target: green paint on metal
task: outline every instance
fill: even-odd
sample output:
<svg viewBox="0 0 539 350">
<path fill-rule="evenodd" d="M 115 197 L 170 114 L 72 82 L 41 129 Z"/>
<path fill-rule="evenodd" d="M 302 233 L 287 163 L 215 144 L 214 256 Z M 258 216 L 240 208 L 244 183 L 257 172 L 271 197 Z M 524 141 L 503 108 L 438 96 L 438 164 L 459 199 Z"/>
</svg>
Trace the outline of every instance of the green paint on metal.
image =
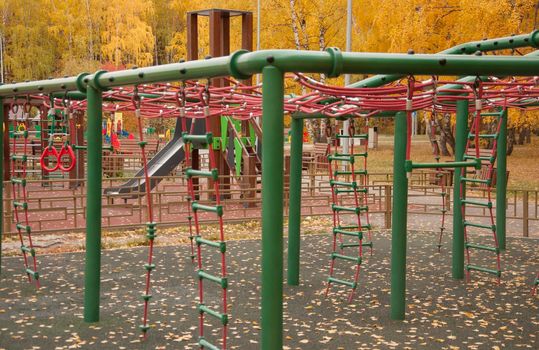
<svg viewBox="0 0 539 350">
<path fill-rule="evenodd" d="M 262 262 L 261 309 L 261 350 L 267 350 L 282 349 L 283 343 L 283 175 L 284 158 L 283 154 L 284 140 L 284 116 L 283 112 L 284 104 L 284 76 L 282 71 L 275 67 L 269 66 L 263 69 L 263 119 L 262 127 L 265 140 L 271 140 L 272 147 L 263 147 L 262 166 L 263 171 L 262 180 Z"/>
<path fill-rule="evenodd" d="M 453 228 L 452 251 L 452 277 L 455 279 L 464 279 L 464 226 L 462 214 L 462 206 L 460 190 L 462 185 L 462 191 L 465 192 L 466 183 L 461 180 L 461 171 L 454 171 L 453 216 Z M 457 102 L 456 126 L 455 157 L 455 161 L 463 161 L 466 145 L 468 117 L 468 112 L 469 102 L 466 100 L 461 100 Z"/>
<path fill-rule="evenodd" d="M 242 142 L 240 139 L 236 138 L 234 140 L 234 147 L 235 167 L 235 171 L 237 176 L 241 176 L 242 162 L 242 150 L 243 152 L 242 146 Z"/>
<path fill-rule="evenodd" d="M 0 98 L 0 126 L 1 124 L 0 133 L 0 276 L 2 272 L 2 245 L 4 226 L 3 194 L 4 184 L 3 180 L 4 180 L 4 128 L 5 128 L 4 121 L 4 105 L 3 100 L 4 99 Z"/>
<path fill-rule="evenodd" d="M 220 139 L 221 147 L 223 147 L 218 149 L 227 150 L 229 141 L 228 136 L 228 122 L 231 118 L 222 116 L 220 120 L 221 124 L 221 135 Z"/>
<path fill-rule="evenodd" d="M 291 139 L 290 162 L 289 216 L 288 231 L 288 260 L 287 281 L 289 285 L 299 285 L 300 269 L 300 245 L 301 223 L 301 191 L 302 169 L 303 135 L 303 131 L 304 123 L 302 119 L 291 119 Z"/>
<path fill-rule="evenodd" d="M 87 157 L 87 176 L 86 247 L 85 276 L 84 305 L 84 322 L 99 322 L 100 294 L 101 241 L 102 177 L 102 92 L 90 86 L 87 88 L 88 120 L 87 124 L 88 134 L 87 146 L 88 148 Z"/>
<path fill-rule="evenodd" d="M 508 115 L 506 108 L 503 112 L 497 145 L 496 196 L 496 225 L 497 231 L 496 231 L 499 247 L 502 251 L 506 249 L 506 219 L 507 187 L 507 179 L 506 175 L 507 167 L 507 119 Z"/>
<path fill-rule="evenodd" d="M 390 299 L 391 309 L 390 313 L 391 319 L 397 320 L 401 320 L 405 318 L 406 295 L 406 261 L 407 239 L 407 210 L 408 182 L 405 169 L 407 134 L 407 130 L 406 113 L 400 112 L 395 115 L 394 156 L 393 171 L 394 169 L 393 186 L 394 191 L 393 198 L 392 225 L 391 252 L 391 294 Z"/>
</svg>

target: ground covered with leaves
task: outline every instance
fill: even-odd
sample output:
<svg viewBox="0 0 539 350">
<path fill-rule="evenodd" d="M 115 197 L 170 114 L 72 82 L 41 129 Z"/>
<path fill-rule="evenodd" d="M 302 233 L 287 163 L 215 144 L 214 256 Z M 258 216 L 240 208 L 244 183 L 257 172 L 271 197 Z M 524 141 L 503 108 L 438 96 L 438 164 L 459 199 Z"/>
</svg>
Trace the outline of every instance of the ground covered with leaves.
<svg viewBox="0 0 539 350">
<path fill-rule="evenodd" d="M 510 238 L 508 251 L 503 258 L 503 277 L 500 286 L 492 278 L 475 273 L 469 283 L 451 279 L 450 241 L 446 237 L 441 253 L 436 252 L 436 234 L 412 231 L 409 236 L 407 314 L 406 321 L 391 321 L 389 317 L 390 265 L 390 242 L 388 233 L 375 233 L 373 256 L 367 254 L 357 294 L 352 303 L 347 303 L 347 288 L 332 287 L 328 298 L 324 298 L 330 240 L 329 235 L 309 235 L 302 239 L 302 284 L 298 287 L 285 286 L 284 342 L 287 349 L 464 349 L 539 348 L 539 298 L 530 296 L 531 283 L 539 267 L 536 253 L 539 240 Z M 82 317 L 84 253 L 68 253 L 40 256 L 43 287 L 38 291 L 24 280 L 21 257 L 4 258 L 0 289 L 0 348 L 5 349 L 196 349 L 197 325 L 196 294 L 194 267 L 188 258 L 189 245 L 177 245 L 156 248 L 156 269 L 153 275 L 154 285 L 150 313 L 151 328 L 148 340 L 141 342 L 138 326 L 142 315 L 143 265 L 147 252 L 144 247 L 104 251 L 102 262 L 102 288 L 101 323 L 89 325 L 84 323 Z M 239 240 L 230 243 L 228 249 L 230 281 L 230 349 L 259 349 L 260 240 Z M 218 290 L 209 285 L 208 300 L 213 301 L 219 298 Z M 215 256 L 206 263 L 208 271 L 217 267 Z M 338 268 L 351 278 L 353 271 L 341 264 Z M 219 337 L 218 327 L 206 336 L 213 340 Z"/>
</svg>

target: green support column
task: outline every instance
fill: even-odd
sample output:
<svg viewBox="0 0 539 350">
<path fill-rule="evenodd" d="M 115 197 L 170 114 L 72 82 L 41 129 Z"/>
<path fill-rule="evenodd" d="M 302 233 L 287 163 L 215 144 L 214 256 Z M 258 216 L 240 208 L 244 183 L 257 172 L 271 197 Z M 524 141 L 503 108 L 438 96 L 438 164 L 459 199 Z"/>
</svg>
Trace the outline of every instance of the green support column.
<svg viewBox="0 0 539 350">
<path fill-rule="evenodd" d="M 407 134 L 407 127 L 406 114 L 403 112 L 398 112 L 395 116 L 394 144 L 393 185 L 392 234 L 391 243 L 391 294 L 390 298 L 391 310 L 391 319 L 396 320 L 401 320 L 405 318 L 406 293 L 406 260 L 407 238 L 407 211 L 408 181 L 405 169 Z"/>
<path fill-rule="evenodd" d="M 292 118 L 291 125 L 291 140 L 290 163 L 290 178 L 289 201 L 288 245 L 288 260 L 287 281 L 289 285 L 299 285 L 300 265 L 300 243 L 301 221 L 301 195 L 302 173 L 303 130 L 303 119 L 298 119 Z"/>
<path fill-rule="evenodd" d="M 4 107 L 3 100 L 4 99 L 0 98 L 0 125 L 2 126 L 2 130 L 0 130 L 0 276 L 2 271 L 2 245 L 4 225 L 3 217 L 4 217 L 3 203 L 4 197 L 3 199 L 4 179 L 4 171 L 3 167 L 4 163 L 4 129 L 3 131 L 4 123 Z M 5 127 L 8 128 L 7 124 Z"/>
<path fill-rule="evenodd" d="M 497 143 L 497 162 L 496 185 L 496 231 L 499 247 L 502 251 L 506 249 L 506 208 L 507 186 L 507 179 L 506 175 L 507 165 L 507 120 L 508 114 L 506 109 L 502 116 L 502 120 Z"/>
<path fill-rule="evenodd" d="M 261 350 L 268 350 L 282 349 L 283 343 L 283 175 L 284 158 L 283 154 L 284 142 L 284 115 L 283 111 L 284 103 L 284 75 L 277 67 L 268 66 L 263 69 L 263 104 L 262 127 L 264 138 L 268 144 L 262 151 L 262 263 L 261 306 Z"/>
<path fill-rule="evenodd" d="M 455 279 L 464 279 L 464 229 L 461 209 L 462 207 L 460 193 L 461 177 L 461 173 L 460 169 L 455 169 L 453 185 L 454 185 L 453 202 L 453 228 L 452 251 L 452 277 Z M 464 157 L 467 137 L 468 111 L 469 103 L 467 100 L 459 100 L 457 103 L 456 124 L 455 157 L 455 161 L 462 161 Z M 463 182 L 462 189 L 465 190 L 465 185 Z"/>
<path fill-rule="evenodd" d="M 86 249 L 85 272 L 84 307 L 84 322 L 99 322 L 100 294 L 101 241 L 102 181 L 102 92 L 88 85 L 87 90 L 87 199 L 86 222 Z"/>
</svg>

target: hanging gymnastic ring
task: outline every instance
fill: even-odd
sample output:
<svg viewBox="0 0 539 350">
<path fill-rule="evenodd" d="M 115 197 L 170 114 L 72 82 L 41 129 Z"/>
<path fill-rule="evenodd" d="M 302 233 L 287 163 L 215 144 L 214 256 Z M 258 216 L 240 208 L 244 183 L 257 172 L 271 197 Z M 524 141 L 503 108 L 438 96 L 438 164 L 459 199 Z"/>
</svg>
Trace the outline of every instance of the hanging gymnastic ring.
<svg viewBox="0 0 539 350">
<path fill-rule="evenodd" d="M 69 172 L 75 167 L 76 163 L 76 158 L 73 150 L 71 146 L 69 145 L 64 145 L 60 151 L 58 155 L 58 160 L 57 164 L 59 169 L 64 172 Z M 62 162 L 62 158 L 64 155 L 68 155 L 70 162 L 69 161 L 69 166 L 65 167 L 64 167 Z"/>
<path fill-rule="evenodd" d="M 40 163 L 43 170 L 47 172 L 52 172 L 56 171 L 59 167 L 59 160 L 58 155 L 59 157 L 57 150 L 52 146 L 47 146 L 43 152 L 40 158 Z M 56 160 L 56 165 L 53 167 L 49 168 L 45 163 L 45 161 L 49 156 L 53 156 Z"/>
</svg>

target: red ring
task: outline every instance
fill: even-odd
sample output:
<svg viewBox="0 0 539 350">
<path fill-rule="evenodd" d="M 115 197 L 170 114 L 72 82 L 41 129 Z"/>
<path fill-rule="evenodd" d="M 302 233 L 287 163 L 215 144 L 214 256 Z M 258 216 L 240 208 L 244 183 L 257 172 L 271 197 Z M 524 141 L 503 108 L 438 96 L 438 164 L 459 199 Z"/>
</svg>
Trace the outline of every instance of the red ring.
<svg viewBox="0 0 539 350">
<path fill-rule="evenodd" d="M 73 150 L 71 146 L 69 145 L 68 144 L 66 148 L 65 144 L 61 149 L 59 154 L 58 155 L 58 160 L 57 164 L 59 169 L 64 172 L 68 172 L 70 171 L 75 167 L 76 163 L 76 158 Z M 63 165 L 62 158 L 64 155 L 68 155 L 69 157 L 70 162 L 68 167 L 64 167 Z"/>
<path fill-rule="evenodd" d="M 47 172 L 52 172 L 56 171 L 59 167 L 59 162 L 58 153 L 56 149 L 52 146 L 48 146 L 50 147 L 46 147 L 42 154 L 40 158 L 40 163 L 43 170 Z M 45 165 L 45 160 L 52 155 L 57 160 L 55 166 L 51 168 L 47 167 L 46 163 Z"/>
</svg>

